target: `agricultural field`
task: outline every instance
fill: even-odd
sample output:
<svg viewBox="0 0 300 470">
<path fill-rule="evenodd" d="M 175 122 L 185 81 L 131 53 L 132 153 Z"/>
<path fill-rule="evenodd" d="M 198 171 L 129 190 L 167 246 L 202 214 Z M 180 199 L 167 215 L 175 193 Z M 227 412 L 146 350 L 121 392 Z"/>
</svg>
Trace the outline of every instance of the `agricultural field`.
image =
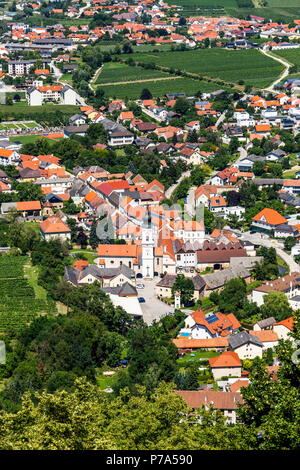
<svg viewBox="0 0 300 470">
<path fill-rule="evenodd" d="M 160 71 L 154 70 L 148 70 L 141 67 L 137 67 L 129 66 L 125 64 L 115 62 L 105 63 L 97 79 L 96 84 L 100 85 L 105 84 L 123 81 L 123 82 L 140 80 L 165 77 L 169 76 L 168 74 Z"/>
<path fill-rule="evenodd" d="M 280 74 L 284 69 L 281 64 L 263 55 L 258 50 L 235 50 L 213 49 L 198 49 L 193 51 L 175 52 L 167 53 L 163 52 L 157 53 L 136 53 L 130 54 L 131 58 L 136 61 L 148 63 L 154 63 L 158 65 L 177 69 L 179 65 L 181 70 L 202 76 L 216 78 L 229 82 L 237 83 L 242 79 L 246 85 L 259 88 L 269 86 Z"/>
<path fill-rule="evenodd" d="M 116 85 L 106 85 L 102 88 L 107 96 L 124 99 L 125 98 L 134 99 L 138 99 L 143 89 L 145 88 L 149 89 L 153 96 L 162 96 L 168 93 L 184 93 L 192 95 L 200 91 L 203 92 L 211 92 L 221 88 L 224 89 L 228 89 L 227 87 L 219 85 L 215 83 L 202 80 L 195 80 L 187 78 L 177 77 L 174 76 L 174 79 L 142 82 Z"/>
<path fill-rule="evenodd" d="M 17 333 L 22 327 L 27 325 L 40 314 L 45 313 L 53 313 L 56 311 L 55 304 L 47 300 L 42 288 L 37 285 L 37 271 L 32 270 L 31 276 L 27 276 L 26 270 L 31 269 L 29 257 L 25 256 L 12 256 L 4 255 L 0 257 L 0 295 L 1 299 L 0 310 L 0 334 L 6 332 Z"/>
<path fill-rule="evenodd" d="M 286 60 L 292 64 L 298 66 L 300 69 L 300 47 L 299 49 L 287 50 L 279 50 L 271 51 L 273 55 L 275 55 Z"/>
</svg>

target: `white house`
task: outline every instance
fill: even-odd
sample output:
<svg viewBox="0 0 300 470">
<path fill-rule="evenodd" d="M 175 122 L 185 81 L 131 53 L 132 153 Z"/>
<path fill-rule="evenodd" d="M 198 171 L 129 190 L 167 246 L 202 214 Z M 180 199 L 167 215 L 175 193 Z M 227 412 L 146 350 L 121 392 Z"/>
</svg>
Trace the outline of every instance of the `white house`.
<svg viewBox="0 0 300 470">
<path fill-rule="evenodd" d="M 231 350 L 237 353 L 238 357 L 243 360 L 248 359 L 252 359 L 256 357 L 262 358 L 263 350 L 263 343 L 255 336 L 244 331 L 234 335 L 230 335 L 228 338 L 229 345 Z"/>
</svg>

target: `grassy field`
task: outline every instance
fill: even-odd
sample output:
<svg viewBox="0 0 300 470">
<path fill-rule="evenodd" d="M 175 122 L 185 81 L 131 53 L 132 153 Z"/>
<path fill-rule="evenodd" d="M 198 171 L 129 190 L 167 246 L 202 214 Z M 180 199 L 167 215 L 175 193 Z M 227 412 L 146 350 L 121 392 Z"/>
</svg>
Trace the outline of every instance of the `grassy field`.
<svg viewBox="0 0 300 470">
<path fill-rule="evenodd" d="M 300 67 L 300 47 L 299 49 L 287 50 L 280 50 L 272 51 L 272 54 L 280 57 L 286 60 L 292 64 L 297 66 Z"/>
<path fill-rule="evenodd" d="M 100 74 L 97 79 L 96 84 L 101 84 L 117 82 L 124 81 L 132 81 L 148 79 L 152 78 L 155 79 L 155 78 L 168 77 L 168 74 L 160 71 L 154 70 L 147 70 L 141 67 L 135 67 L 120 63 L 115 62 L 105 63 Z"/>
<path fill-rule="evenodd" d="M 23 136 L 15 135 L 17 136 L 13 136 L 9 137 L 9 140 L 12 141 L 17 141 L 23 143 L 21 144 L 32 143 L 34 142 L 38 139 L 40 139 L 44 136 L 40 135 L 29 135 Z"/>
<path fill-rule="evenodd" d="M 226 90 L 227 88 L 211 82 L 195 80 L 187 78 L 178 77 L 173 80 L 165 80 L 146 82 L 118 85 L 113 85 L 103 86 L 106 95 L 110 97 L 136 99 L 138 99 L 143 89 L 146 88 L 150 90 L 153 96 L 162 96 L 168 93 L 185 93 L 188 95 L 193 95 L 199 91 L 204 92 L 211 92 L 221 88 Z"/>
<path fill-rule="evenodd" d="M 79 107 L 74 105 L 66 105 L 46 104 L 42 106 L 29 106 L 24 103 L 18 107 L 7 105 L 0 105 L 0 114 L 9 115 L 14 116 L 15 114 L 19 115 L 23 115 L 25 119 L 31 114 L 37 114 L 42 115 L 46 113 L 59 111 L 66 114 L 74 114 L 79 111 Z"/>
<path fill-rule="evenodd" d="M 165 53 L 165 52 L 155 53 L 134 53 L 130 55 L 133 60 L 146 63 L 154 63 L 158 65 L 182 70 L 202 76 L 215 78 L 225 80 L 223 81 L 238 83 L 241 79 L 247 84 L 254 87 L 264 87 L 268 85 L 278 77 L 283 69 L 283 66 L 277 62 L 264 56 L 258 50 L 234 50 L 236 51 L 221 49 L 200 49 L 192 51 Z"/>
</svg>

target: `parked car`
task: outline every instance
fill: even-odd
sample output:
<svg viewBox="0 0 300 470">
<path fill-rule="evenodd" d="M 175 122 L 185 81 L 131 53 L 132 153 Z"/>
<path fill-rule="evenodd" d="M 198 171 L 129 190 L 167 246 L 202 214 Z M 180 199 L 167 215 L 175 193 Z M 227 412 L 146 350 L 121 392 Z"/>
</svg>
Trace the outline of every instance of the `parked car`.
<svg viewBox="0 0 300 470">
<path fill-rule="evenodd" d="M 139 297 L 138 300 L 140 303 L 144 303 L 145 301 L 146 300 L 142 297 Z"/>
<path fill-rule="evenodd" d="M 140 283 L 136 285 L 137 289 L 142 289 L 146 286 L 144 284 Z"/>
</svg>

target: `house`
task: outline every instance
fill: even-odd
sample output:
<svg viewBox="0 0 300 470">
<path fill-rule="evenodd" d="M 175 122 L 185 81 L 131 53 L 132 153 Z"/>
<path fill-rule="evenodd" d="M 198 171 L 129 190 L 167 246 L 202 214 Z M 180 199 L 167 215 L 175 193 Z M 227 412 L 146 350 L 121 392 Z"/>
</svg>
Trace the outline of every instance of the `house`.
<svg viewBox="0 0 300 470">
<path fill-rule="evenodd" d="M 257 331 L 249 331 L 249 335 L 250 334 L 257 337 L 263 344 L 263 352 L 267 351 L 267 349 L 273 349 L 278 345 L 278 341 L 279 339 L 277 333 L 271 330 L 263 330 L 259 331 L 255 330 Z"/>
<path fill-rule="evenodd" d="M 67 85 L 48 85 L 46 86 L 33 86 L 27 89 L 26 96 L 27 102 L 29 106 L 41 106 L 45 102 L 57 102 L 61 104 L 70 105 L 77 105 L 77 95 L 75 91 L 71 87 Z"/>
<path fill-rule="evenodd" d="M 276 321 L 273 317 L 269 317 L 269 318 L 264 319 L 257 322 L 253 325 L 253 330 L 255 331 L 270 330 L 276 322 Z"/>
<path fill-rule="evenodd" d="M 140 304 L 138 300 L 138 293 L 136 289 L 132 284 L 126 282 L 122 285 L 117 287 L 107 287 L 102 289 L 109 297 L 111 301 L 115 307 L 121 307 L 130 315 L 137 319 L 143 319 L 143 312 Z"/>
<path fill-rule="evenodd" d="M 203 407 L 208 410 L 212 405 L 212 409 L 220 411 L 226 419 L 226 424 L 236 424 L 237 420 L 237 414 L 238 404 L 243 402 L 241 394 L 237 392 L 232 392 L 214 391 L 208 390 L 186 391 L 179 390 L 174 392 L 182 397 L 185 401 L 188 407 L 194 410 L 198 409 Z"/>
<path fill-rule="evenodd" d="M 67 266 L 65 269 L 65 279 L 72 283 L 73 285 L 78 286 L 85 284 L 90 284 L 96 281 L 100 283 L 102 287 L 119 287 L 126 283 L 134 285 L 135 283 L 135 275 L 133 271 L 125 265 L 122 265 L 116 268 L 101 268 L 96 265 L 89 265 L 81 269 L 77 269 L 72 266 Z"/>
<path fill-rule="evenodd" d="M 295 317 L 291 316 L 291 317 L 276 323 L 273 326 L 273 330 L 277 335 L 279 339 L 290 340 L 292 339 L 291 336 L 292 331 L 293 333 L 293 329 L 294 321 Z"/>
<path fill-rule="evenodd" d="M 228 244 L 221 243 L 217 244 L 217 243 L 205 241 L 203 245 L 202 249 L 197 250 L 197 266 L 201 271 L 211 267 L 215 270 L 226 268 L 228 268 L 230 264 L 231 258 L 238 257 L 246 257 L 247 253 L 240 243 L 226 243 Z"/>
<path fill-rule="evenodd" d="M 225 351 L 220 356 L 214 357 L 209 359 L 209 363 L 211 371 L 215 380 L 219 380 L 223 377 L 241 377 L 241 373 L 242 365 L 241 361 L 238 355 L 233 351 Z"/>
<path fill-rule="evenodd" d="M 259 161 L 264 163 L 266 161 L 266 157 L 262 156 L 252 155 L 250 155 L 240 160 L 239 161 L 237 165 L 240 172 L 241 171 L 251 171 L 255 162 Z"/>
<path fill-rule="evenodd" d="M 281 292 L 285 294 L 291 306 L 294 307 L 294 303 L 299 303 L 300 283 L 300 272 L 294 272 L 284 276 L 284 277 L 269 281 L 264 282 L 263 284 L 253 289 L 252 294 L 252 301 L 257 303 L 258 306 L 261 306 L 264 302 L 264 296 L 271 292 Z"/>
<path fill-rule="evenodd" d="M 236 352 L 239 358 L 243 360 L 248 359 L 252 359 L 256 357 L 262 358 L 263 350 L 263 343 L 255 336 L 244 331 L 237 334 L 228 336 L 228 340 L 229 346 L 232 351 Z"/>
<path fill-rule="evenodd" d="M 76 114 L 72 116 L 71 116 L 69 120 L 69 125 L 72 126 L 77 126 L 84 125 L 86 122 L 86 116 L 80 114 Z"/>
<path fill-rule="evenodd" d="M 257 214 L 252 218 L 252 223 L 251 228 L 253 231 L 266 233 L 273 234 L 277 227 L 283 224 L 287 224 L 287 219 L 280 215 L 275 209 L 265 208 Z"/>
<path fill-rule="evenodd" d="M 271 161 L 275 162 L 279 161 L 287 155 L 284 151 L 280 149 L 277 149 L 270 152 L 266 155 L 266 159 L 267 161 Z"/>
<path fill-rule="evenodd" d="M 174 222 L 173 226 L 175 238 L 181 239 L 185 242 L 189 241 L 204 240 L 205 234 L 204 220 L 198 222 L 196 221 L 187 221 L 179 220 L 181 221 Z"/>
<path fill-rule="evenodd" d="M 6 166 L 11 165 L 16 165 L 19 160 L 20 156 L 19 153 L 14 150 L 9 149 L 5 148 L 0 148 L 0 165 Z"/>
<path fill-rule="evenodd" d="M 47 218 L 47 219 L 40 223 L 40 231 L 41 235 L 46 241 L 58 238 L 63 241 L 71 240 L 71 230 L 58 216 L 52 216 Z"/>
<path fill-rule="evenodd" d="M 134 141 L 134 134 L 126 130 L 124 131 L 114 131 L 109 133 L 108 141 L 108 145 L 113 146 L 131 145 Z"/>
<path fill-rule="evenodd" d="M 19 202 L 1 203 L 1 214 L 6 215 L 12 210 L 18 211 L 19 215 L 25 218 L 30 217 L 34 218 L 39 217 L 40 217 L 41 213 L 41 205 L 40 201 L 23 201 Z"/>
<path fill-rule="evenodd" d="M 251 276 L 250 271 L 242 266 L 236 266 L 236 267 L 220 270 L 215 273 L 202 275 L 206 285 L 205 288 L 205 296 L 209 295 L 211 292 L 216 291 L 223 289 L 225 282 L 226 282 L 234 278 L 239 277 L 243 278 L 246 282 L 250 282 Z"/>
<path fill-rule="evenodd" d="M 189 332 L 192 339 L 207 339 L 222 336 L 222 337 L 238 332 L 241 325 L 233 314 L 226 315 L 220 312 L 215 313 L 211 312 L 206 314 L 201 310 L 197 310 L 190 314 L 186 317 L 183 332 Z"/>
</svg>

